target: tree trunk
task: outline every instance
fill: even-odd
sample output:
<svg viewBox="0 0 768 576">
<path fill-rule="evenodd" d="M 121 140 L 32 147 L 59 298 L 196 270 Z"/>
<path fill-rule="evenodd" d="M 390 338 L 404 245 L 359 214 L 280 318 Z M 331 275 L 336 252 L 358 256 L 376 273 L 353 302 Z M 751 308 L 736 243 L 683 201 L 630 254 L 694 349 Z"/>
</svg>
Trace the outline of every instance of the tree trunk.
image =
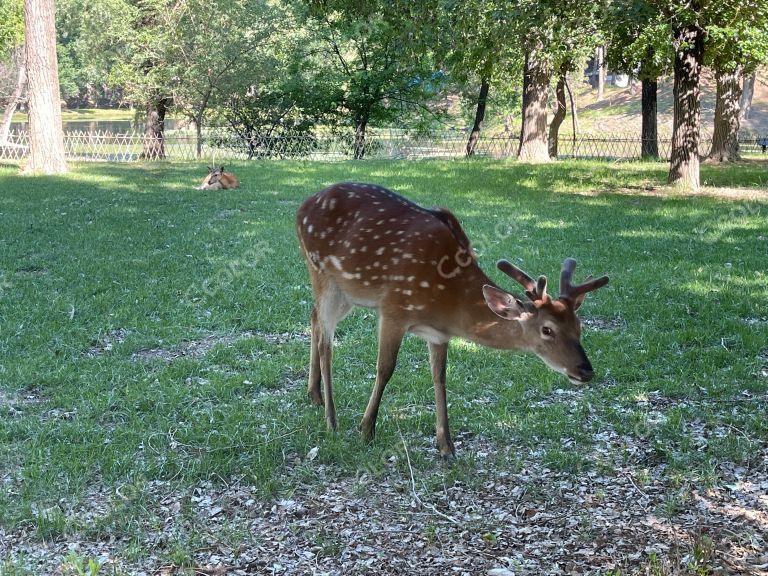
<svg viewBox="0 0 768 576">
<path fill-rule="evenodd" d="M 645 160 L 651 159 L 655 159 L 659 158 L 658 145 L 657 116 L 657 102 L 658 84 L 657 79 L 642 78 L 642 94 L 641 99 L 642 117 L 641 140 L 641 158 Z"/>
<path fill-rule="evenodd" d="M 199 121 L 195 120 L 196 144 L 196 156 L 199 160 L 202 156 L 202 147 L 203 143 L 202 132 L 202 120 L 201 117 Z"/>
<path fill-rule="evenodd" d="M 169 102 L 167 98 L 161 97 L 154 97 L 147 101 L 146 106 L 146 112 L 143 149 L 140 158 L 147 160 L 152 160 L 165 159 L 166 157 L 164 146 L 164 122 Z"/>
<path fill-rule="evenodd" d="M 589 83 L 592 89 L 597 88 L 598 84 L 599 64 L 600 60 L 598 50 L 600 49 L 596 46 L 592 61 L 591 70 L 589 76 Z"/>
<path fill-rule="evenodd" d="M 16 86 L 6 106 L 2 120 L 0 123 L 0 144 L 4 144 L 8 142 L 8 138 L 10 133 L 10 127 L 13 115 L 21 99 L 27 80 L 26 58 L 24 54 L 26 48 L 22 46 L 19 58 L 19 73 Z"/>
<path fill-rule="evenodd" d="M 526 50 L 523 92 L 522 113 L 522 123 L 518 153 L 518 158 L 525 161 L 544 162 L 549 160 L 547 140 L 547 92 L 550 74 L 543 63 L 539 62 L 537 49 Z"/>
<path fill-rule="evenodd" d="M 600 46 L 596 48 L 595 57 L 595 70 L 597 74 L 597 88 L 598 92 L 596 101 L 599 102 L 603 99 L 606 76 L 605 64 L 604 60 L 605 50 L 605 46 Z"/>
<path fill-rule="evenodd" d="M 668 183 L 677 185 L 697 191 L 700 184 L 700 166 L 699 155 L 700 133 L 700 78 L 703 56 L 703 30 L 694 25 L 685 25 L 675 28 L 674 35 L 676 49 L 674 61 L 673 112 L 673 128 L 672 145 Z"/>
<path fill-rule="evenodd" d="M 193 117 L 193 122 L 195 123 L 196 135 L 196 155 L 199 160 L 202 156 L 202 152 L 203 142 L 202 131 L 205 114 L 213 92 L 213 85 L 209 75 L 209 81 L 206 90 L 202 96 L 199 107 Z"/>
<path fill-rule="evenodd" d="M 478 98 L 474 123 L 466 149 L 467 156 L 472 156 L 474 155 L 477 143 L 480 133 L 481 125 L 484 119 L 489 89 L 489 79 L 484 77 L 481 80 L 480 92 Z"/>
<path fill-rule="evenodd" d="M 355 131 L 355 136 L 353 148 L 353 158 L 356 160 L 361 160 L 364 158 L 366 146 L 366 130 L 369 117 L 368 113 L 361 113 L 356 122 Z"/>
<path fill-rule="evenodd" d="M 573 133 L 574 141 L 575 142 L 576 135 L 580 128 L 578 118 L 578 109 L 576 100 L 576 96 L 571 88 L 570 82 L 567 74 L 565 80 L 565 85 L 569 98 L 572 122 L 572 129 Z"/>
<path fill-rule="evenodd" d="M 558 145 L 559 129 L 566 116 L 566 104 L 565 87 L 567 70 L 565 64 L 561 68 L 556 87 L 556 99 L 554 115 L 549 128 L 549 145 L 548 150 L 550 158 L 557 159 L 558 153 Z"/>
<path fill-rule="evenodd" d="M 752 106 L 752 101 L 754 93 L 754 89 L 756 76 L 756 71 L 752 71 L 752 73 L 744 76 L 742 93 L 740 101 L 740 120 L 745 120 L 749 119 Z"/>
<path fill-rule="evenodd" d="M 738 137 L 740 125 L 740 102 L 742 90 L 743 67 L 738 64 L 734 70 L 716 70 L 715 74 L 717 83 L 713 139 L 709 159 L 721 162 L 732 162 L 740 159 Z"/>
<path fill-rule="evenodd" d="M 26 60 L 28 76 L 30 156 L 24 171 L 51 174 L 67 172 L 63 135 L 60 92 L 56 49 L 55 8 L 54 0 L 24 0 L 24 9 L 26 52 Z"/>
</svg>

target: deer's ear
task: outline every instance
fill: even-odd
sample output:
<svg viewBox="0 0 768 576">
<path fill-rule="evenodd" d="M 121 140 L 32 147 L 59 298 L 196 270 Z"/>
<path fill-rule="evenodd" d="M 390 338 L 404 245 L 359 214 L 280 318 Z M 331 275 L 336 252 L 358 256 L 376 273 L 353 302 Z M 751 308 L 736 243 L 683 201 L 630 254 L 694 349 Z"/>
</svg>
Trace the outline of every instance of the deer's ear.
<svg viewBox="0 0 768 576">
<path fill-rule="evenodd" d="M 496 315 L 507 320 L 512 320 L 520 318 L 526 312 L 523 304 L 512 295 L 504 291 L 489 285 L 483 285 L 483 296 L 488 306 Z"/>
<path fill-rule="evenodd" d="M 578 310 L 578 309 L 582 304 L 587 296 L 588 292 L 583 292 L 585 293 L 580 294 L 573 299 L 573 307 L 574 311 Z"/>
</svg>

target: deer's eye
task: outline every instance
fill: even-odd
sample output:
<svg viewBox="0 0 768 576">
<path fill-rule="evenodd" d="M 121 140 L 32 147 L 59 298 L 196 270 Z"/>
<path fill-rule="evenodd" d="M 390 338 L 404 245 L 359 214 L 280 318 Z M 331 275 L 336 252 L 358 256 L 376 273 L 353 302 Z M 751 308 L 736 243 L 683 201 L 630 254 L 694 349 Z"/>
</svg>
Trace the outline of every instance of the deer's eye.
<svg viewBox="0 0 768 576">
<path fill-rule="evenodd" d="M 546 326 L 544 326 L 541 331 L 544 336 L 548 337 L 552 337 L 554 336 L 554 332 L 550 327 Z"/>
</svg>

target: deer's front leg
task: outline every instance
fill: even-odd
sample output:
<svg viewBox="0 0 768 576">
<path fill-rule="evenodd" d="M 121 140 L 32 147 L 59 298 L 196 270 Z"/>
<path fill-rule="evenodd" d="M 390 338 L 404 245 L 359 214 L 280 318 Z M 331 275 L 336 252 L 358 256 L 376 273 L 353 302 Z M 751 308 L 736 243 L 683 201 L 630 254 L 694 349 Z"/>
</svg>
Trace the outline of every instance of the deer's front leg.
<svg viewBox="0 0 768 576">
<path fill-rule="evenodd" d="M 385 387 L 395 370 L 398 352 L 405 333 L 401 326 L 392 324 L 381 317 L 379 325 L 379 343 L 376 380 L 370 399 L 360 425 L 360 429 L 363 436 L 367 441 L 372 441 L 375 436 L 375 428 L 378 411 Z"/>
<path fill-rule="evenodd" d="M 440 344 L 428 343 L 431 368 L 435 392 L 436 410 L 436 442 L 441 455 L 445 458 L 454 457 L 455 451 L 451 438 L 449 429 L 447 405 L 446 390 L 446 374 L 448 343 Z"/>
</svg>

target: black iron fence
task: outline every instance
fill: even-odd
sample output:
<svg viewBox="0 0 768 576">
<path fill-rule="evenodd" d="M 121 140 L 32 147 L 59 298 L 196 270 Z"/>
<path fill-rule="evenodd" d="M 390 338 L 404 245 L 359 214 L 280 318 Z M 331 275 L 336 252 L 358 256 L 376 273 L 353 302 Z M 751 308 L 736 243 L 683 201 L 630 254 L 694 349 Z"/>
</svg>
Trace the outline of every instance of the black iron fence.
<svg viewBox="0 0 768 576">
<path fill-rule="evenodd" d="M 401 130 L 371 130 L 367 136 L 364 148 L 355 150 L 353 137 L 323 132 L 295 134 L 260 135 L 244 138 L 224 129 L 212 129 L 204 132 L 201 142 L 199 156 L 197 136 L 190 131 L 175 131 L 167 133 L 162 142 L 148 141 L 143 133 L 116 134 L 109 132 L 66 132 L 64 137 L 67 158 L 74 161 L 125 162 L 162 159 L 187 161 L 199 159 L 208 162 L 254 159 L 272 159 L 343 160 L 361 156 L 365 159 L 459 158 L 465 156 L 469 133 L 464 131 L 452 130 L 417 133 Z M 558 142 L 558 157 L 613 160 L 640 159 L 642 144 L 640 136 L 627 134 L 585 134 L 562 134 Z M 476 157 L 509 158 L 516 156 L 519 136 L 515 134 L 481 135 L 474 151 Z M 7 142 L 0 143 L 0 160 L 23 160 L 29 152 L 28 133 L 12 132 Z M 742 154 L 758 154 L 765 151 L 768 138 L 753 134 L 743 134 L 740 143 Z M 670 136 L 663 136 L 658 139 L 659 158 L 668 159 L 671 146 Z M 700 148 L 704 154 L 711 146 L 711 137 L 703 133 Z"/>
</svg>

